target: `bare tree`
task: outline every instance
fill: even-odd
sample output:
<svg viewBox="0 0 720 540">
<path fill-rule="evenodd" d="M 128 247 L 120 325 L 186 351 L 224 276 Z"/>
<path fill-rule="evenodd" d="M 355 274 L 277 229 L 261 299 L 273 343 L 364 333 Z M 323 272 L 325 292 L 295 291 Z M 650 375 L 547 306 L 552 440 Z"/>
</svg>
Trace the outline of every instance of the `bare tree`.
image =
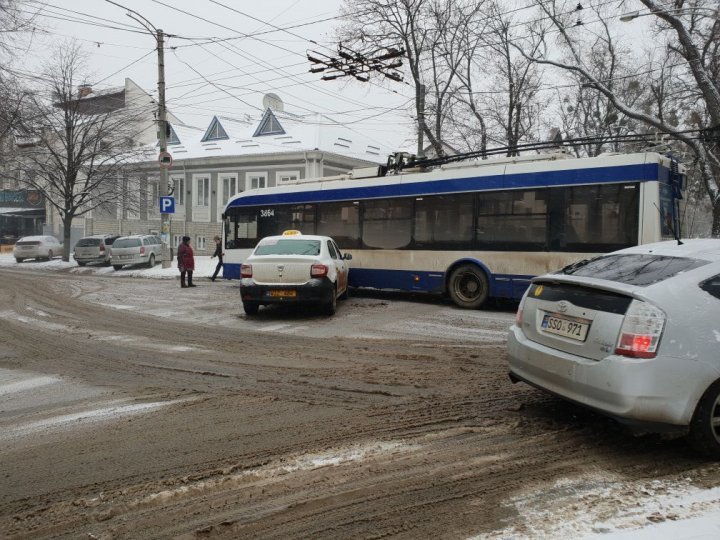
<svg viewBox="0 0 720 540">
<path fill-rule="evenodd" d="M 146 106 L 120 107 L 105 103 L 101 104 L 85 99 L 78 91 L 86 81 L 81 76 L 84 65 L 77 46 L 72 45 L 60 49 L 44 75 L 46 86 L 32 96 L 31 116 L 24 118 L 23 129 L 31 138 L 31 144 L 16 156 L 12 174 L 21 176 L 22 183 L 40 192 L 59 215 L 63 225 L 64 260 L 69 260 L 70 236 L 73 219 L 101 206 L 128 203 L 127 196 L 139 201 L 139 193 L 127 194 L 121 187 L 121 179 L 128 174 L 141 156 L 141 148 L 133 143 L 141 121 L 150 113 Z"/>
<path fill-rule="evenodd" d="M 579 38 L 570 34 L 571 25 L 564 14 L 568 3 L 557 0 L 534 0 L 559 36 L 558 43 L 567 53 L 567 60 L 552 58 L 547 54 L 541 54 L 524 51 L 525 56 L 540 64 L 551 65 L 576 74 L 589 86 L 605 96 L 620 113 L 660 131 L 672 133 L 673 137 L 685 144 L 697 158 L 702 180 L 713 209 L 713 220 L 711 234 L 716 237 L 720 236 L 720 154 L 718 140 L 720 136 L 720 82 L 717 77 L 718 70 L 717 58 L 710 58 L 717 49 L 720 38 L 720 20 L 717 7 L 713 8 L 682 0 L 637 0 L 656 21 L 656 31 L 659 37 L 666 37 L 669 50 L 681 60 L 685 73 L 683 77 L 689 91 L 697 100 L 697 124 L 701 130 L 700 138 L 678 129 L 665 117 L 641 110 L 626 102 L 620 94 L 592 73 L 582 55 Z M 538 36 L 544 42 L 546 36 Z"/>
<path fill-rule="evenodd" d="M 422 136 L 426 137 L 437 155 L 444 155 L 444 130 L 453 92 L 455 87 L 453 83 L 460 66 L 460 57 L 456 50 L 461 43 L 459 36 L 463 28 L 459 23 L 468 12 L 477 11 L 482 1 L 442 0 L 347 0 L 343 11 L 351 22 L 338 30 L 338 37 L 352 47 L 369 43 L 379 47 L 402 45 L 406 51 L 408 67 L 415 93 L 415 110 L 419 131 L 419 151 L 422 152 Z"/>
</svg>

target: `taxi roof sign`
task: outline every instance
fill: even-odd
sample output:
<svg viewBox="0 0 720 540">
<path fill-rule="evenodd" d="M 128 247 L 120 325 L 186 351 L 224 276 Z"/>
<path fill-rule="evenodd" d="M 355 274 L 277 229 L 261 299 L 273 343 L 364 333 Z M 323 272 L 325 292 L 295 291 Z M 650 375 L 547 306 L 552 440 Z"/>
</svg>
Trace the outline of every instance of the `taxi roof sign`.
<svg viewBox="0 0 720 540">
<path fill-rule="evenodd" d="M 289 236 L 302 235 L 301 231 L 297 230 L 287 230 L 282 233 L 282 236 Z"/>
</svg>

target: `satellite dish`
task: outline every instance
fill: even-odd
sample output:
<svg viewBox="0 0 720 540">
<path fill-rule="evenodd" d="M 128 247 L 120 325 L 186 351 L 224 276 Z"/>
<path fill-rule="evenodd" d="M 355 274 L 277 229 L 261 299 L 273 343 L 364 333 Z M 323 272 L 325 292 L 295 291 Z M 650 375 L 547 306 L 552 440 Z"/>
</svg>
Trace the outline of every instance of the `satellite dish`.
<svg viewBox="0 0 720 540">
<path fill-rule="evenodd" d="M 263 105 L 265 109 L 269 108 L 275 111 L 280 112 L 284 112 L 284 106 L 283 102 L 279 96 L 273 93 L 267 93 L 263 98 Z"/>
</svg>

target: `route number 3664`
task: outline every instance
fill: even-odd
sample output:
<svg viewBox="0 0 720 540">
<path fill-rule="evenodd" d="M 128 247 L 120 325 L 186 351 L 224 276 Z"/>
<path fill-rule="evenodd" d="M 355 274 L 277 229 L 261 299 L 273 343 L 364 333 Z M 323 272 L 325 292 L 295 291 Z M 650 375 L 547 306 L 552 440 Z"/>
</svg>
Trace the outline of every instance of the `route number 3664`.
<svg viewBox="0 0 720 540">
<path fill-rule="evenodd" d="M 261 218 L 274 217 L 275 213 L 274 209 L 261 209 L 260 212 L 260 216 Z"/>
</svg>

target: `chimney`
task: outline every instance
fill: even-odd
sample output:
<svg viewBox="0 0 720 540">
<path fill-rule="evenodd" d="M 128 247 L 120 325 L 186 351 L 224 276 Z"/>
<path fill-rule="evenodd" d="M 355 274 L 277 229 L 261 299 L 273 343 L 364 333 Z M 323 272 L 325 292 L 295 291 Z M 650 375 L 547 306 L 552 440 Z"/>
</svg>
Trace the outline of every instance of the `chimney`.
<svg viewBox="0 0 720 540">
<path fill-rule="evenodd" d="M 78 86 L 78 98 L 82 98 L 87 96 L 92 93 L 92 86 L 87 84 L 83 84 Z"/>
</svg>

